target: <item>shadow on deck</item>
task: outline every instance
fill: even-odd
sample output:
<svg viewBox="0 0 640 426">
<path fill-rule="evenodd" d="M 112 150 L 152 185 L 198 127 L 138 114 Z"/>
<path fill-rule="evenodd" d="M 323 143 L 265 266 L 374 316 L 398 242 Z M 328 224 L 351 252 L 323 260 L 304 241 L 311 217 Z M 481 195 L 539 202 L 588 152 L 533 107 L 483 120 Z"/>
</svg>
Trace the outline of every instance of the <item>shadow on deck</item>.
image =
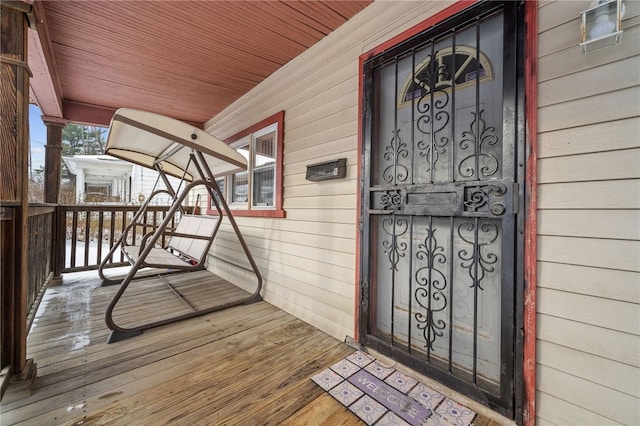
<svg viewBox="0 0 640 426">
<path fill-rule="evenodd" d="M 83 273 L 65 276 L 65 284 L 47 291 L 28 339 L 28 356 L 38 364 L 38 378 L 31 396 L 17 391 L 13 384 L 9 386 L 0 408 L 2 425 L 25 424 L 186 424 L 306 424 L 362 424 L 359 419 L 325 393 L 309 379 L 313 375 L 353 352 L 351 347 L 265 302 L 236 307 L 149 330 L 134 338 L 111 344 L 105 344 L 109 331 L 104 322 L 104 310 L 118 287 L 100 287 L 96 274 Z M 157 278 L 138 281 L 130 295 L 122 299 L 115 316 L 125 324 L 159 317 L 185 308 L 164 291 L 168 291 Z M 205 271 L 170 277 L 177 289 L 197 295 L 194 303 L 207 303 L 209 298 L 215 298 L 216 304 L 243 291 Z M 209 285 L 207 292 L 197 287 Z M 139 303 L 143 294 L 145 303 Z"/>
</svg>

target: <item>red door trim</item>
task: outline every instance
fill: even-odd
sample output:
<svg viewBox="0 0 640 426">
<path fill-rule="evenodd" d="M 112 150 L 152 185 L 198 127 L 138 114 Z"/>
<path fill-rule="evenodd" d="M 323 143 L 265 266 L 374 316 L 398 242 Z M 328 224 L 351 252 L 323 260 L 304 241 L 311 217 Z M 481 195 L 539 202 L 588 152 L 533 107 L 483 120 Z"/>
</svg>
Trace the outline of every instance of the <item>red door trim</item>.
<svg viewBox="0 0 640 426">
<path fill-rule="evenodd" d="M 524 322 L 523 373 L 525 392 L 523 412 L 523 423 L 527 426 L 535 426 L 536 360 L 536 327 L 537 247 L 537 153 L 538 149 L 537 132 L 538 121 L 537 116 L 538 79 L 537 72 L 538 44 L 537 32 L 538 8 L 537 1 L 526 1 L 525 7 L 525 130 L 527 159 L 526 168 L 526 185 L 525 194 L 526 198 L 524 256 Z"/>
</svg>

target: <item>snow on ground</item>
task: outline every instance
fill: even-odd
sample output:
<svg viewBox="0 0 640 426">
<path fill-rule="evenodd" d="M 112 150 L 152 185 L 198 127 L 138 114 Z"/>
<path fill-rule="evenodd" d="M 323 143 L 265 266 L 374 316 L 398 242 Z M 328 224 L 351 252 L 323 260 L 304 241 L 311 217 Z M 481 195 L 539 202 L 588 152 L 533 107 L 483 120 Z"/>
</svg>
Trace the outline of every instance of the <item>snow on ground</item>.
<svg viewBox="0 0 640 426">
<path fill-rule="evenodd" d="M 109 244 L 104 242 L 102 244 L 102 255 L 100 259 L 98 259 L 98 241 L 89 241 L 89 265 L 99 265 L 103 259 L 107 257 L 110 249 Z M 84 262 L 85 250 L 85 241 L 77 241 L 76 246 L 75 266 L 85 266 Z M 72 250 L 71 240 L 66 240 L 65 266 L 66 268 L 71 267 L 71 248 Z M 120 253 L 119 250 L 114 254 L 115 260 L 119 262 L 120 258 Z"/>
</svg>

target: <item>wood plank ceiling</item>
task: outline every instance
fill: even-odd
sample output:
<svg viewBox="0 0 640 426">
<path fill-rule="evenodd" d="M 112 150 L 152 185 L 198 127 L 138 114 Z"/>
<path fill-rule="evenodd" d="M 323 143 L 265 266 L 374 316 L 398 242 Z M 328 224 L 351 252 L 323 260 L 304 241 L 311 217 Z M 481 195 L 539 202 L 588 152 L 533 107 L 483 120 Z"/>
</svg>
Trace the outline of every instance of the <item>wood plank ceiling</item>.
<svg viewBox="0 0 640 426">
<path fill-rule="evenodd" d="M 222 110 L 289 61 L 310 47 L 368 5 L 371 0 L 353 1 L 108 1 L 38 1 L 34 4 L 38 17 L 38 42 L 30 43 L 30 65 L 34 73 L 31 93 L 32 101 L 39 104 L 44 114 L 81 122 L 106 125 L 105 120 L 116 108 L 127 107 L 149 110 L 190 122 L 201 124 Z"/>
</svg>

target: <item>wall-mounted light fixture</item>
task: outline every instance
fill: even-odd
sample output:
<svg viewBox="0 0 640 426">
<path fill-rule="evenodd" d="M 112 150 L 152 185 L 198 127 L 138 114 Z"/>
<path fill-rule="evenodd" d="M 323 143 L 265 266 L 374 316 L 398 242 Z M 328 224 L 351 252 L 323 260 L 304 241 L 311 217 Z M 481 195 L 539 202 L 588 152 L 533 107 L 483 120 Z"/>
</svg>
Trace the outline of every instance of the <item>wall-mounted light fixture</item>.
<svg viewBox="0 0 640 426">
<path fill-rule="evenodd" d="M 581 30 L 582 34 L 580 46 L 584 54 L 608 47 L 617 45 L 621 40 L 622 36 L 621 21 L 624 14 L 624 5 L 623 0 L 595 0 L 591 5 L 589 9 L 581 12 Z"/>
</svg>

